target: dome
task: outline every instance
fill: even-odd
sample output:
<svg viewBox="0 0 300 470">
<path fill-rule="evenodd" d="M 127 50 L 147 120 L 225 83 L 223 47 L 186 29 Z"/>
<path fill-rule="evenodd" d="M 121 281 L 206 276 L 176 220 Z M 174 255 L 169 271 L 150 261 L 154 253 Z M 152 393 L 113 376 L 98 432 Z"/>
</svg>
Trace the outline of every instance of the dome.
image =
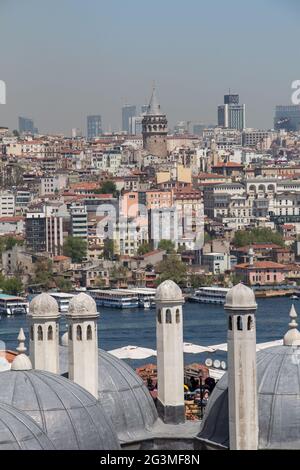
<svg viewBox="0 0 300 470">
<path fill-rule="evenodd" d="M 119 448 L 119 443 L 111 422 L 98 402 L 89 392 L 73 382 L 61 376 L 47 372 L 35 370 L 27 371 L 11 371 L 0 373 L 0 402 L 14 407 L 33 419 L 47 435 L 57 450 L 113 450 Z"/>
<path fill-rule="evenodd" d="M 156 290 L 156 295 L 155 297 L 156 301 L 161 302 L 183 302 L 183 297 L 182 292 L 180 288 L 176 283 L 171 280 L 167 280 L 160 284 Z"/>
<path fill-rule="evenodd" d="M 68 332 L 66 332 L 61 336 L 60 341 L 61 346 L 63 346 L 67 347 L 68 345 L 68 340 L 69 342 L 68 336 Z"/>
<path fill-rule="evenodd" d="M 19 354 L 13 361 L 11 365 L 11 370 L 16 370 L 14 371 L 20 370 L 32 370 L 32 364 L 28 356 L 24 354 Z"/>
<path fill-rule="evenodd" d="M 300 348 L 290 346 L 277 346 L 260 351 L 257 355 L 258 410 L 259 422 L 259 449 L 287 449 L 300 449 L 300 389 L 299 385 L 300 369 Z M 203 441 L 209 442 L 229 447 L 228 394 L 228 378 L 226 373 L 216 386 L 209 401 L 200 433 L 198 437 Z"/>
<path fill-rule="evenodd" d="M 14 408 L 0 403 L 0 451 L 5 450 L 55 450 L 53 445 L 47 436 L 37 424 L 30 417 Z"/>
<path fill-rule="evenodd" d="M 56 318 L 59 316 L 59 310 L 58 305 L 55 299 L 50 295 L 46 293 L 42 293 L 42 294 L 35 296 L 30 303 L 29 308 L 29 316 L 35 317 Z"/>
<path fill-rule="evenodd" d="M 71 316 L 85 316 L 89 317 L 92 316 L 98 316 L 97 307 L 96 308 L 96 303 L 93 298 L 89 295 L 84 293 L 79 293 L 81 294 L 76 295 L 70 300 L 68 314 Z"/>
<path fill-rule="evenodd" d="M 225 309 L 240 310 L 248 310 L 252 309 L 256 310 L 257 306 L 254 293 L 252 289 L 248 287 L 241 283 L 239 283 L 228 291 L 226 298 L 225 305 Z"/>
<path fill-rule="evenodd" d="M 111 420 L 121 442 L 130 442 L 144 439 L 151 430 L 158 417 L 154 402 L 147 388 L 141 379 L 130 366 L 123 361 L 102 350 L 99 350 L 99 375 L 99 400 Z M 68 349 L 65 347 L 60 347 L 61 372 L 67 374 L 68 366 Z"/>
</svg>

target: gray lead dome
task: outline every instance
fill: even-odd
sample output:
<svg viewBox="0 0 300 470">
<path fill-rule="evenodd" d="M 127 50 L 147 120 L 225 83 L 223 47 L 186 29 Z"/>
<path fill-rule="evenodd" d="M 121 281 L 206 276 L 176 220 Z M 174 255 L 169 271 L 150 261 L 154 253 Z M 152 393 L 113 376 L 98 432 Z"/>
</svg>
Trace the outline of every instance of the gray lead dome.
<svg viewBox="0 0 300 470">
<path fill-rule="evenodd" d="M 111 422 L 103 408 L 91 394 L 78 385 L 63 377 L 43 371 L 33 370 L 29 371 L 9 371 L 0 373 L 0 403 L 12 406 L 34 420 L 47 435 L 57 450 L 112 450 L 119 449 L 119 443 Z"/>
<path fill-rule="evenodd" d="M 258 352 L 257 357 L 258 408 L 259 424 L 259 449 L 300 449 L 300 391 L 299 387 L 300 367 L 300 348 L 289 346 L 277 346 Z M 226 374 L 218 383 L 209 401 L 200 433 L 198 437 L 202 440 L 228 447 L 229 443 L 228 402 L 228 383 Z"/>
<path fill-rule="evenodd" d="M 152 398 L 147 388 L 139 377 L 132 368 L 123 361 L 102 350 L 99 350 L 98 374 L 99 380 L 98 388 L 99 392 L 99 401 L 103 406 L 107 414 L 111 420 L 121 442 L 137 441 L 145 438 L 158 418 L 157 412 Z M 68 364 L 68 348 L 61 346 L 60 351 L 61 371 L 64 375 L 67 374 Z"/>
<path fill-rule="evenodd" d="M 0 450 L 54 450 L 54 446 L 46 435 L 38 425 L 28 416 L 14 408 L 7 405 L 0 404 Z"/>
</svg>

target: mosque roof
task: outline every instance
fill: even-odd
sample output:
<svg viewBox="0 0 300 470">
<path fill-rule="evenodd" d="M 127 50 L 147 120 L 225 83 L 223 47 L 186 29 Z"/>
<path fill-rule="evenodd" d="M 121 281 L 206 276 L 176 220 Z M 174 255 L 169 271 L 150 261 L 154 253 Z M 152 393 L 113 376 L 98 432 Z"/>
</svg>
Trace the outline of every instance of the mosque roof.
<svg viewBox="0 0 300 470">
<path fill-rule="evenodd" d="M 121 442 L 126 442 L 142 440 L 151 437 L 150 432 L 154 424 L 158 418 L 157 412 L 152 398 L 147 388 L 142 380 L 127 363 L 102 350 L 99 350 L 99 359 L 98 363 L 99 371 L 98 375 L 99 379 L 99 400 L 103 407 L 106 413 L 110 418 Z M 67 375 L 68 365 L 68 349 L 64 346 L 60 346 L 60 366 L 62 374 Z"/>
<path fill-rule="evenodd" d="M 55 450 L 53 445 L 47 436 L 34 420 L 25 414 L 14 408 L 0 403 L 0 450 Z"/>
<path fill-rule="evenodd" d="M 12 370 L 0 373 L 0 403 L 5 405 L 12 406 L 33 420 L 47 435 L 57 450 L 113 450 L 119 448 L 119 443 L 111 422 L 107 416 L 102 405 L 87 391 L 73 382 L 61 376 L 47 372 L 36 370 Z"/>
</svg>

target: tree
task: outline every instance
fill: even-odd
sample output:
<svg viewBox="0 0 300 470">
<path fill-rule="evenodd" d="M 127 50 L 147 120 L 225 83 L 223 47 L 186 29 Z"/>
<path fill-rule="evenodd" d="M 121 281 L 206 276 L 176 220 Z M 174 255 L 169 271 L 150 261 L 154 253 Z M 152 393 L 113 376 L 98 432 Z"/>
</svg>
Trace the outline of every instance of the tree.
<svg viewBox="0 0 300 470">
<path fill-rule="evenodd" d="M 69 257 L 71 258 L 73 263 L 81 263 L 84 258 L 86 257 L 87 253 L 87 245 L 86 241 L 80 238 L 69 236 L 68 236 L 65 241 L 63 247 L 63 251 L 64 255 Z"/>
<path fill-rule="evenodd" d="M 214 277 L 211 275 L 205 274 L 201 275 L 193 274 L 191 277 L 190 281 L 191 285 L 194 289 L 196 289 L 200 287 L 211 286 L 214 284 Z"/>
<path fill-rule="evenodd" d="M 66 292 L 70 292 L 72 289 L 72 284 L 70 280 L 69 279 L 65 279 L 63 276 L 59 276 L 55 278 L 55 283 L 57 288 L 61 291 Z"/>
<path fill-rule="evenodd" d="M 102 184 L 100 188 L 95 190 L 95 194 L 113 194 L 115 197 L 117 193 L 117 189 L 115 183 L 112 181 L 108 180 L 103 183 Z"/>
<path fill-rule="evenodd" d="M 166 280 L 172 280 L 176 283 L 181 286 L 185 286 L 187 277 L 187 268 L 186 264 L 182 262 L 176 254 L 172 254 L 159 263 L 157 267 L 157 272 L 160 272 L 159 277 L 157 283 L 160 284 Z"/>
<path fill-rule="evenodd" d="M 20 136 L 19 131 L 15 129 L 14 131 L 13 129 L 13 136 L 18 137 Z"/>
<path fill-rule="evenodd" d="M 5 280 L 1 287 L 4 293 L 11 295 L 16 295 L 20 294 L 23 290 L 23 285 L 21 280 L 19 279 L 21 278 L 13 277 Z"/>
<path fill-rule="evenodd" d="M 112 260 L 114 256 L 115 247 L 114 240 L 108 239 L 108 238 L 104 240 L 104 244 L 103 255 L 104 259 L 108 260 Z"/>
<path fill-rule="evenodd" d="M 175 251 L 175 244 L 170 240 L 163 239 L 159 242 L 158 247 L 158 248 L 165 251 L 169 254 L 176 252 Z"/>
<path fill-rule="evenodd" d="M 49 289 L 52 285 L 54 276 L 52 268 L 52 261 L 49 259 L 44 259 L 46 258 L 42 259 L 38 259 L 35 264 L 35 277 L 33 281 L 34 284 L 40 284 Z"/>
<path fill-rule="evenodd" d="M 152 248 L 150 244 L 148 243 L 143 243 L 143 244 L 139 246 L 138 251 L 138 255 L 144 255 L 152 251 Z"/>
<path fill-rule="evenodd" d="M 241 247 L 249 245 L 256 243 L 272 243 L 276 244 L 280 246 L 284 246 L 284 240 L 282 236 L 279 232 L 273 231 L 269 228 L 255 228 L 251 230 L 241 230 L 236 232 L 234 237 L 233 244 L 237 247 Z"/>
</svg>

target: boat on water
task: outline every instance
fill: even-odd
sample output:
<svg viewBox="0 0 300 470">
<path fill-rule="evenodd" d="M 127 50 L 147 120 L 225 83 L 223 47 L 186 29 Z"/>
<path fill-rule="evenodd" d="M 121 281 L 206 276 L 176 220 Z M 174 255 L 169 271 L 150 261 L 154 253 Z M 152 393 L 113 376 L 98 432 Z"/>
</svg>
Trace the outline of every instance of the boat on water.
<svg viewBox="0 0 300 470">
<path fill-rule="evenodd" d="M 29 302 L 25 299 L 22 297 L 15 296 L 3 294 L 0 294 L 0 314 L 7 315 L 7 316 L 23 314 L 28 314 L 29 312 Z"/>
<path fill-rule="evenodd" d="M 69 304 L 70 300 L 74 297 L 74 294 L 64 293 L 50 292 L 49 294 L 57 301 L 60 313 L 65 314 L 68 312 Z"/>
<path fill-rule="evenodd" d="M 290 298 L 293 300 L 299 300 L 299 297 L 296 295 L 292 295 Z"/>
<path fill-rule="evenodd" d="M 191 302 L 210 304 L 219 304 L 221 305 L 225 303 L 226 296 L 229 290 L 228 288 L 214 287 L 202 287 L 198 289 L 192 295 L 187 298 Z"/>
<path fill-rule="evenodd" d="M 94 299 L 96 303 L 97 307 L 103 307 L 124 309 L 139 308 L 139 301 L 137 296 L 125 290 L 121 290 L 115 289 L 117 290 L 92 290 L 88 292 Z"/>
<path fill-rule="evenodd" d="M 129 288 L 122 292 L 126 292 L 130 293 L 138 298 L 139 306 L 140 307 L 146 309 L 147 309 L 155 308 L 155 299 L 156 289 L 150 288 Z"/>
</svg>

